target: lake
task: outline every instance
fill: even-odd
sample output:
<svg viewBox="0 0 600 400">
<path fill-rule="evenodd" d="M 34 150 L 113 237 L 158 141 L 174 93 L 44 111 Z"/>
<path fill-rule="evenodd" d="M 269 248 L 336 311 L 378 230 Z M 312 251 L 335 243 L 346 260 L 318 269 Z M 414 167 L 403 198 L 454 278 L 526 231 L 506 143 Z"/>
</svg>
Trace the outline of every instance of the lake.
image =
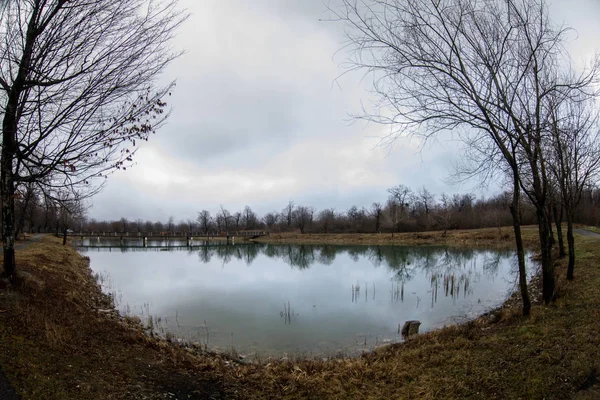
<svg viewBox="0 0 600 400">
<path fill-rule="evenodd" d="M 78 251 L 91 258 L 91 268 L 99 277 L 104 291 L 113 295 L 120 313 L 139 316 L 146 324 L 151 320 L 156 332 L 199 343 L 208 349 L 237 352 L 250 357 L 316 356 L 353 355 L 382 344 L 402 340 L 397 328 L 407 320 L 421 320 L 420 333 L 473 317 L 501 304 L 516 286 L 515 261 L 513 251 L 429 247 L 313 245 L 194 243 L 192 247 L 174 241 L 148 243 L 148 248 L 119 247 L 118 241 L 85 239 Z"/>
</svg>

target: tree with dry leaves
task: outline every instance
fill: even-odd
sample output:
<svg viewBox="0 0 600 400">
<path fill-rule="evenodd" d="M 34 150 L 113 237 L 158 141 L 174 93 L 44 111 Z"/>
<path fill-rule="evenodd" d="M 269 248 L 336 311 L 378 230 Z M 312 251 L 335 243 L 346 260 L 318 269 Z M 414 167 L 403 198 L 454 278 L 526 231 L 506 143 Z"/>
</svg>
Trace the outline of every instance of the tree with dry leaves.
<svg viewBox="0 0 600 400">
<path fill-rule="evenodd" d="M 2 106 L 2 138 L 0 192 L 2 203 L 2 236 L 4 251 L 4 275 L 12 276 L 15 271 L 14 243 L 15 239 L 15 196 L 17 186 L 33 184 L 48 200 L 63 201 L 74 198 L 82 199 L 98 191 L 107 175 L 118 169 L 127 169 L 139 142 L 147 140 L 167 117 L 165 99 L 173 84 L 157 85 L 157 77 L 178 54 L 170 46 L 176 28 L 186 17 L 176 8 L 176 0 L 16 0 L 4 3 L 0 11 L 0 102 Z"/>
</svg>

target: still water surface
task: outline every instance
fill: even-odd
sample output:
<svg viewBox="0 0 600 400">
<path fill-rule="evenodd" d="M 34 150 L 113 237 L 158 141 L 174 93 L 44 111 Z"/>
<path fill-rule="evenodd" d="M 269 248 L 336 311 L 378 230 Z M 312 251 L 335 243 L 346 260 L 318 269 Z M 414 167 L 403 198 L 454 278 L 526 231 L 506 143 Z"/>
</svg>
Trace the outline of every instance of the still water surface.
<svg viewBox="0 0 600 400">
<path fill-rule="evenodd" d="M 204 244 L 185 249 L 185 243 L 171 242 L 167 245 L 184 247 L 165 249 L 166 243 L 149 243 L 150 248 L 124 248 L 107 241 L 85 240 L 80 251 L 91 258 L 91 268 L 103 278 L 103 290 L 114 295 L 120 312 L 139 316 L 147 322 L 150 315 L 156 330 L 199 343 L 209 348 L 227 351 L 233 349 L 242 354 L 259 356 L 356 354 L 380 344 L 402 340 L 397 326 L 410 319 L 422 320 L 421 332 L 472 317 L 500 304 L 514 287 L 513 252 L 491 250 L 455 249 L 439 247 L 296 245 L 236 244 Z"/>
</svg>

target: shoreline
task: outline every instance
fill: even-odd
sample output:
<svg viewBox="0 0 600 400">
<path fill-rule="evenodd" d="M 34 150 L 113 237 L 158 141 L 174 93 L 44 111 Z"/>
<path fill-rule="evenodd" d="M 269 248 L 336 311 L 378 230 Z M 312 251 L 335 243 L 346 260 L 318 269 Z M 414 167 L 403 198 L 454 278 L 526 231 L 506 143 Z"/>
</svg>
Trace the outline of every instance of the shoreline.
<svg viewBox="0 0 600 400">
<path fill-rule="evenodd" d="M 40 243 L 18 252 L 20 283 L 14 288 L 0 287 L 0 364 L 23 399 L 116 398 L 132 398 L 133 393 L 144 393 L 145 398 L 164 398 L 165 393 L 173 393 L 179 398 L 284 398 L 339 398 L 341 394 L 357 397 L 432 397 L 461 398 L 478 390 L 487 390 L 487 397 L 535 397 L 552 389 L 556 396 L 570 395 L 595 374 L 592 363 L 560 372 L 537 359 L 553 355 L 564 340 L 564 329 L 553 315 L 565 307 L 534 306 L 531 319 L 520 318 L 520 299 L 517 291 L 502 306 L 468 322 L 421 334 L 405 342 L 390 345 L 359 357 L 326 360 L 273 360 L 267 364 L 241 364 L 220 354 L 205 354 L 167 341 L 145 336 L 138 321 L 105 311 L 112 308 L 93 277 L 85 258 L 70 247 L 63 248 L 55 238 L 44 238 Z M 463 231 L 449 236 L 452 240 L 440 244 L 479 247 L 491 239 L 490 232 Z M 600 253 L 591 239 L 577 237 L 584 245 L 582 263 L 600 261 Z M 576 340 L 579 347 L 569 359 L 596 359 L 590 345 Z M 596 269 L 579 268 L 575 274 L 592 274 L 575 282 L 579 284 L 600 283 L 600 273 Z M 572 299 L 571 283 L 560 279 L 559 298 Z M 599 332 L 599 328 L 578 317 L 577 321 L 586 332 Z M 535 350 L 537 342 L 554 344 L 544 354 Z M 590 312 L 599 313 L 593 306 L 600 303 L 595 295 L 589 298 Z M 523 346 L 510 350 L 513 336 Z M 331 236 L 329 244 L 339 244 L 339 236 Z M 532 299 L 537 298 L 534 281 L 530 289 Z M 533 245 L 536 236 L 529 232 L 527 242 Z M 493 366 L 504 359 L 501 371 Z M 524 351 L 534 351 L 529 356 L 519 355 Z M 563 378 L 567 371 L 571 375 L 567 382 Z M 405 239 L 395 244 L 411 244 Z M 595 286 L 585 292 L 595 294 Z M 429 237 L 422 239 L 427 246 Z M 442 371 L 453 371 L 450 376 Z"/>
<path fill-rule="evenodd" d="M 400 336 L 400 326 L 396 335 L 396 329 L 367 334 L 360 338 L 351 343 L 345 342 L 343 336 L 338 335 L 336 340 L 332 339 L 329 345 L 320 345 L 273 349 L 269 347 L 267 339 L 262 345 L 248 346 L 243 337 L 235 346 L 231 341 L 215 339 L 212 333 L 210 337 L 212 346 L 208 349 L 211 354 L 220 354 L 233 360 L 245 363 L 265 364 L 273 360 L 292 360 L 355 358 L 379 349 L 384 345 L 402 343 Z M 512 295 L 513 287 L 505 287 L 498 293 L 493 302 L 477 303 L 477 295 L 470 305 L 473 309 L 463 313 L 464 308 L 456 309 L 453 314 L 430 320 L 425 316 L 420 317 L 424 324 L 421 328 L 421 334 L 457 324 L 467 323 L 502 307 Z M 153 321 L 150 326 L 156 336 L 178 342 L 182 345 L 197 350 L 203 348 L 204 338 L 199 333 L 188 335 L 178 329 L 179 325 L 167 327 L 161 324 L 166 315 L 176 316 L 176 309 L 171 309 L 170 314 L 163 310 L 161 314 L 151 315 Z M 458 247 L 451 247 L 447 244 L 423 244 L 420 249 L 429 248 L 436 252 L 461 251 L 486 251 L 491 246 L 475 247 L 462 244 Z M 404 246 L 384 244 L 375 245 L 369 244 L 351 245 L 339 243 L 321 245 L 295 244 L 299 246 L 332 248 L 338 246 L 344 249 L 353 249 L 357 252 L 360 245 L 371 248 L 380 247 Z M 116 304 L 123 318 L 131 307 L 125 303 Z M 139 314 L 140 303 L 137 303 L 138 315 L 142 320 L 144 325 L 148 324 L 148 313 Z M 106 286 L 103 278 L 101 284 L 105 293 L 110 295 L 114 287 L 110 285 Z M 506 257 L 509 253 L 502 247 L 497 247 L 490 250 L 500 252 Z M 265 247 L 274 244 L 262 242 L 254 245 L 250 242 L 249 246 Z M 186 324 L 195 326 L 202 325 L 202 320 Z M 92 257 L 94 263 L 93 255 L 84 250 L 83 255 Z M 412 244 L 407 246 L 413 248 L 418 252 L 419 247 Z M 513 273 L 504 276 L 512 281 Z M 191 247 L 188 251 L 196 251 L 199 247 Z M 104 275 L 104 267 L 96 272 Z M 236 245 L 246 246 L 247 242 L 236 243 Z M 394 319 L 395 315 L 384 321 L 388 322 Z M 404 324 L 405 318 L 395 323 Z M 149 333 L 149 328 L 144 326 L 145 333 Z M 240 332 L 236 332 L 236 337 L 240 338 Z M 381 282 L 377 283 L 379 289 Z"/>
<path fill-rule="evenodd" d="M 431 245 L 440 246 L 465 247 L 514 248 L 514 239 L 512 227 L 500 227 L 469 230 L 430 231 L 422 232 L 400 233 L 302 233 L 297 232 L 275 233 L 252 240 L 259 243 L 276 244 L 308 244 L 323 245 L 327 244 L 346 245 L 372 245 L 427 246 Z M 537 232 L 537 226 L 524 226 L 524 244 L 528 247 L 535 246 L 539 241 L 535 235 L 531 235 L 532 230 Z"/>
</svg>

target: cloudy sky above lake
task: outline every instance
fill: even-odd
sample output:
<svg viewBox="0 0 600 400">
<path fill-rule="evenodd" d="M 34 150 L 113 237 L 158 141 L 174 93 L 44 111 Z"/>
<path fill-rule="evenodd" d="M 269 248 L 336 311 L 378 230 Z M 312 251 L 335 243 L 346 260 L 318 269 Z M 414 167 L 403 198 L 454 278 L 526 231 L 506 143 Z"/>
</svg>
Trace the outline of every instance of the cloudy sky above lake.
<svg viewBox="0 0 600 400">
<path fill-rule="evenodd" d="M 351 121 L 350 114 L 361 112 L 361 103 L 369 105 L 369 79 L 361 80 L 362 74 L 347 74 L 336 80 L 345 70 L 339 65 L 344 61 L 342 25 L 319 20 L 328 17 L 324 0 L 180 0 L 181 7 L 188 10 L 190 17 L 178 31 L 174 45 L 186 53 L 170 65 L 162 78 L 164 82 L 176 80 L 177 86 L 168 100 L 173 112 L 168 122 L 138 153 L 135 167 L 111 175 L 103 192 L 93 199 L 89 217 L 100 219 L 138 219 L 165 220 L 172 215 L 176 221 L 196 218 L 198 211 L 205 209 L 215 212 L 221 204 L 231 211 L 239 211 L 247 204 L 260 214 L 282 209 L 289 200 L 319 209 L 330 207 L 343 211 L 354 205 L 368 207 L 374 201 L 385 202 L 387 188 L 402 183 L 416 191 L 424 185 L 434 194 L 472 192 L 482 195 L 493 194 L 497 186 L 482 191 L 475 182 L 449 183 L 454 164 L 460 161 L 459 144 L 449 138 L 424 145 L 416 140 L 398 140 L 392 148 L 378 146 L 378 138 L 387 132 L 380 126 Z M 578 33 L 570 44 L 575 62 L 580 62 L 600 47 L 600 3 L 594 0 L 553 0 L 552 11 L 555 20 L 573 26 Z M 337 0 L 330 0 L 329 4 L 334 7 Z"/>
</svg>

